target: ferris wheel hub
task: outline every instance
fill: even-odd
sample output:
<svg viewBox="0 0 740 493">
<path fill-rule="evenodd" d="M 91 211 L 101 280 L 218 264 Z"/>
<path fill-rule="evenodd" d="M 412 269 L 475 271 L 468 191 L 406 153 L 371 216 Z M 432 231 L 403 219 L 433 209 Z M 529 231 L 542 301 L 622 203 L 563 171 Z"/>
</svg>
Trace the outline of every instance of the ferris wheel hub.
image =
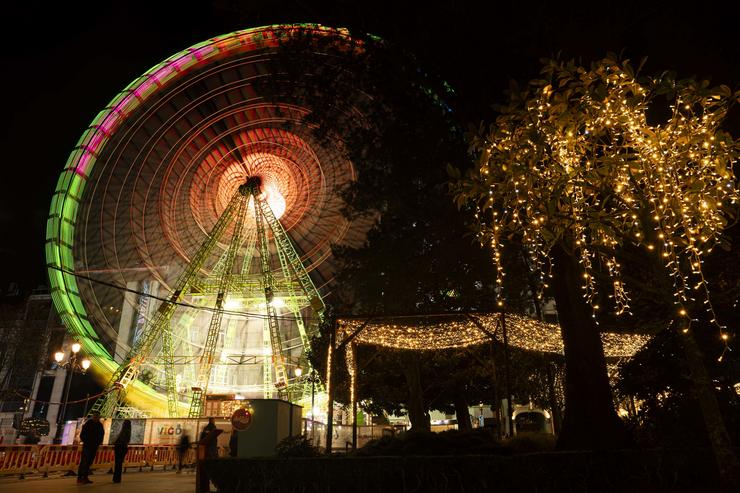
<svg viewBox="0 0 740 493">
<path fill-rule="evenodd" d="M 240 359 L 235 369 L 216 364 L 212 389 L 256 392 L 270 397 L 277 387 L 303 385 L 291 379 L 284 366 L 303 358 L 324 307 L 310 271 L 324 293 L 330 291 L 337 264 L 331 255 L 333 243 L 360 247 L 371 224 L 365 220 L 349 221 L 342 213 L 341 190 L 357 177 L 353 162 L 345 157 L 343 139 L 319 139 L 306 118 L 314 104 L 298 90 L 279 96 L 263 92 L 256 79 L 284 81 L 277 40 L 303 31 L 332 38 L 339 32 L 319 26 L 280 25 L 250 29 L 215 38 L 174 55 L 138 78 L 111 102 L 83 134 L 84 148 L 74 148 L 55 192 L 47 225 L 47 258 L 56 307 L 64 307 L 66 328 L 78 334 L 94 357 L 93 364 L 111 390 L 97 406 L 106 417 L 126 400 L 156 414 L 178 415 L 184 404 L 181 393 L 197 382 L 208 341 L 214 315 L 200 309 L 220 300 L 226 308 L 230 288 L 234 297 L 273 311 L 273 328 L 232 308 L 221 310 L 230 327 L 215 344 L 221 355 L 261 351 L 262 361 Z M 271 303 L 264 292 L 264 277 L 275 276 Z M 286 337 L 285 363 L 273 359 L 283 354 L 275 337 Z M 354 111 L 356 100 L 349 98 L 338 103 L 343 110 Z M 307 55 L 306 74 L 313 74 L 313 55 Z M 73 275 L 82 266 L 96 278 Z M 186 274 L 192 278 L 180 288 L 177 283 Z M 303 78 L 285 82 L 302 88 Z M 231 253 L 224 245 L 242 241 Z M 139 370 L 143 368 L 156 379 L 144 378 Z M 295 311 L 289 323 L 281 314 Z M 263 259 L 269 260 L 268 270 L 261 267 Z M 277 301 L 292 300 L 284 307 Z"/>
<path fill-rule="evenodd" d="M 252 176 L 247 179 L 245 183 L 239 187 L 239 191 L 244 197 L 252 193 L 253 193 L 257 196 L 260 192 L 262 180 L 259 176 Z"/>
</svg>

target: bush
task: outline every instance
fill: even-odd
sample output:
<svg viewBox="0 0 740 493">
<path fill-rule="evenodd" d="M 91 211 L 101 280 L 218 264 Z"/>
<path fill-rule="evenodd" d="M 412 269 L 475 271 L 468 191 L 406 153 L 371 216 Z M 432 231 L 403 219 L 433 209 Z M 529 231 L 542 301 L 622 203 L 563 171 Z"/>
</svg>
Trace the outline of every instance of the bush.
<svg viewBox="0 0 740 493">
<path fill-rule="evenodd" d="M 238 493 L 316 493 L 346 491 L 357 493 L 399 492 L 451 493 L 499 491 L 536 491 L 540 493 L 581 492 L 625 492 L 716 491 L 719 481 L 713 455 L 709 449 L 657 449 L 601 452 L 553 452 L 526 454 L 488 455 L 406 456 L 374 457 L 340 456 L 308 458 L 258 458 L 242 459 L 226 458 L 205 460 L 204 467 L 220 491 Z"/>
<path fill-rule="evenodd" d="M 555 449 L 556 439 L 554 435 L 546 434 L 540 434 L 529 433 L 525 434 L 521 434 L 503 441 L 503 446 L 515 453 L 526 453 L 552 451 Z"/>
<path fill-rule="evenodd" d="M 468 454 L 473 455 L 508 454 L 513 450 L 497 442 L 491 433 L 485 430 L 476 429 L 471 431 L 450 430 L 438 433 L 430 432 L 408 431 L 395 436 L 384 437 L 380 439 L 371 441 L 352 454 L 359 456 L 397 456 L 464 455 Z"/>
<path fill-rule="evenodd" d="M 321 455 L 319 449 L 313 446 L 310 440 L 305 435 L 298 435 L 285 438 L 276 445 L 275 450 L 278 457 L 317 457 Z"/>
</svg>

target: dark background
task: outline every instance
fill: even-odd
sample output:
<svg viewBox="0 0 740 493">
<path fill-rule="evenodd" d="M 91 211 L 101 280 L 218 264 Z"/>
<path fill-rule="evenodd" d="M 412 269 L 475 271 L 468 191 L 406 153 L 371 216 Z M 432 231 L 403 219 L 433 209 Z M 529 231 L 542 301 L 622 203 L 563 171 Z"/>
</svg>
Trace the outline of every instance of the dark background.
<svg viewBox="0 0 740 493">
<path fill-rule="evenodd" d="M 462 118 L 473 123 L 492 117 L 491 104 L 505 100 L 503 93 L 511 78 L 523 82 L 537 76 L 540 58 L 558 55 L 587 63 L 610 52 L 622 53 L 636 62 L 647 55 L 644 73 L 675 69 L 681 77 L 696 75 L 738 89 L 740 53 L 737 37 L 739 2 L 691 2 L 687 7 L 677 2 L 605 1 L 582 4 L 571 2 L 477 2 L 462 0 L 443 0 L 425 2 L 379 1 L 270 1 L 152 2 L 61 3 L 24 2 L 2 7 L 2 124 L 2 186 L 0 190 L 0 293 L 6 292 L 10 282 L 17 282 L 23 291 L 45 283 L 44 227 L 53 188 L 71 150 L 93 117 L 129 82 L 170 55 L 205 39 L 240 29 L 276 23 L 314 22 L 375 33 L 415 54 L 426 69 L 437 72 L 451 84 L 463 102 Z M 729 125 L 737 130 L 736 113 Z"/>
</svg>

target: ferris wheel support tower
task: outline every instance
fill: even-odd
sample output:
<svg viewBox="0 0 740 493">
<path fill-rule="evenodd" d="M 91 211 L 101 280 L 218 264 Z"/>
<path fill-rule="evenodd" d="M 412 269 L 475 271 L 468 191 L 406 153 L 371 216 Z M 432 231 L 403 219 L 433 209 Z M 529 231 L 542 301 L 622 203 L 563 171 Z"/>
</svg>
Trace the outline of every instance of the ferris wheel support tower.
<svg viewBox="0 0 740 493">
<path fill-rule="evenodd" d="M 239 277 L 232 274 L 237 253 L 241 246 L 249 207 L 252 203 L 256 229 L 256 241 L 259 251 L 262 277 L 260 282 L 265 301 L 266 315 L 266 326 L 269 330 L 272 366 L 275 372 L 274 386 L 281 397 L 286 395 L 289 386 L 276 308 L 274 304 L 275 281 L 270 265 L 270 251 L 267 230 L 271 232 L 283 272 L 290 280 L 285 288 L 293 297 L 298 289 L 308 302 L 317 316 L 307 326 L 295 304 L 290 305 L 304 348 L 309 347 L 311 336 L 315 334 L 319 322 L 323 316 L 324 304 L 284 228 L 273 212 L 261 191 L 259 177 L 250 177 L 235 193 L 210 233 L 180 276 L 170 297 L 162 303 L 136 343 L 132 347 L 106 386 L 105 394 L 96 401 L 89 413 L 98 412 L 105 417 L 119 416 L 129 386 L 137 377 L 143 364 L 152 357 L 157 342 L 162 340 L 162 357 L 164 363 L 169 417 L 179 416 L 179 399 L 174 376 L 171 319 L 184 296 L 192 291 L 203 293 L 210 286 L 217 286 L 216 299 L 200 361 L 197 383 L 193 388 L 188 417 L 202 417 L 223 317 L 225 300 L 230 292 L 248 290 L 251 284 L 239 282 Z M 198 274 L 205 261 L 210 255 L 228 227 L 233 223 L 234 230 L 226 253 L 214 271 L 219 277 L 216 284 L 200 278 Z M 271 375 L 265 375 L 265 381 L 272 381 Z M 304 353 L 303 364 L 309 365 Z"/>
</svg>

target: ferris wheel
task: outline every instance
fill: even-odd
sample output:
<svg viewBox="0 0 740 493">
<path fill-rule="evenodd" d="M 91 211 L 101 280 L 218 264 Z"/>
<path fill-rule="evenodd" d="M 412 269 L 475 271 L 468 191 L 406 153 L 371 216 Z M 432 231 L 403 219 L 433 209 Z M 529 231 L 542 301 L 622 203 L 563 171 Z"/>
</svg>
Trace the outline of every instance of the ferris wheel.
<svg viewBox="0 0 740 493">
<path fill-rule="evenodd" d="M 323 299 L 330 291 L 334 274 L 331 245 L 360 246 L 371 223 L 367 218 L 349 222 L 342 214 L 340 191 L 355 179 L 354 165 L 346 159 L 341 140 L 319 142 L 306 119 L 312 109 L 300 91 L 292 91 L 277 56 L 280 40 L 298 33 L 348 36 L 342 32 L 316 25 L 279 25 L 239 31 L 203 42 L 172 56 L 134 81 L 96 117 L 73 151 L 56 186 L 47 225 L 46 254 L 54 302 L 67 328 L 77 336 L 93 362 L 93 369 L 106 384 L 107 393 L 93 405 L 104 417 L 142 411 L 151 416 L 202 416 L 206 394 L 230 393 L 250 397 L 301 399 L 306 383 L 294 369 L 307 366 L 306 351 L 324 313 Z M 269 84 L 280 73 L 280 84 Z"/>
</svg>

